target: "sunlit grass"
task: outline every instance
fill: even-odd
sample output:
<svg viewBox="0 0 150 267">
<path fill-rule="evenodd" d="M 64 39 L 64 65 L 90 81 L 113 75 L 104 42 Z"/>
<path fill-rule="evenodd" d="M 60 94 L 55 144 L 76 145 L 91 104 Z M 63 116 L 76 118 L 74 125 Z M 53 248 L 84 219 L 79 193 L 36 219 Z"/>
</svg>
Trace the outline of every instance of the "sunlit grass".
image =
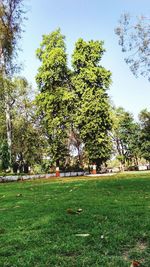
<svg viewBox="0 0 150 267">
<path fill-rule="evenodd" d="M 30 267 L 34 266 L 38 267 L 51 266 L 94 266 L 130 267 L 132 260 L 138 260 L 141 265 L 146 267 L 150 266 L 150 192 L 150 175 L 142 173 L 128 175 L 126 174 L 109 177 L 92 177 L 49 179 L 31 181 L 0 184 L 0 247 L 0 266 L 21 267 Z M 83 209 L 79 213 L 78 209 Z"/>
</svg>

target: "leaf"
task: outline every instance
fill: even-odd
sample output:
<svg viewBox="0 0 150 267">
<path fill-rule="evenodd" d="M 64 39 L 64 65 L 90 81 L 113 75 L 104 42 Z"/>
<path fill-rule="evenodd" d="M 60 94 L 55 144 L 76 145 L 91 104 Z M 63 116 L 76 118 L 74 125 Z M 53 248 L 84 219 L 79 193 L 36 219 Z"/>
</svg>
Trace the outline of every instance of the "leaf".
<svg viewBox="0 0 150 267">
<path fill-rule="evenodd" d="M 140 262 L 136 261 L 132 261 L 132 265 L 131 263 L 130 267 L 136 267 L 140 266 Z"/>
<path fill-rule="evenodd" d="M 86 237 L 91 235 L 88 233 L 84 234 L 76 234 L 76 236 L 82 237 Z"/>
<path fill-rule="evenodd" d="M 80 208 L 78 210 L 77 208 L 77 213 L 80 213 L 84 210 Z"/>
</svg>

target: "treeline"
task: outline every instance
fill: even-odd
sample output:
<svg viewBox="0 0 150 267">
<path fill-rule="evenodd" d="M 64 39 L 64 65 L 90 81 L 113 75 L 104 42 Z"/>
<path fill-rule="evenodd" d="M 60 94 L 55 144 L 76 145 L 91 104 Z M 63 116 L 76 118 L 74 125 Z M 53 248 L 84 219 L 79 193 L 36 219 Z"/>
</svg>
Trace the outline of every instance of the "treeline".
<svg viewBox="0 0 150 267">
<path fill-rule="evenodd" d="M 138 164 L 141 157 L 149 162 L 149 149 L 150 113 L 146 110 L 141 112 L 139 118 L 139 123 L 135 123 L 133 116 L 122 108 L 113 108 L 107 92 L 111 84 L 111 72 L 105 69 L 101 64 L 101 59 L 105 51 L 103 41 L 86 41 L 80 38 L 75 44 L 71 62 L 69 65 L 66 50 L 65 38 L 59 29 L 47 35 L 43 35 L 42 41 L 36 52 L 36 56 L 40 61 L 40 66 L 37 72 L 36 79 L 38 90 L 38 94 L 33 93 L 31 87 L 26 79 L 17 76 L 16 60 L 17 44 L 20 37 L 21 29 L 20 27 L 23 13 L 21 0 L 3 0 L 0 4 L 0 89 L 0 154 L 1 170 L 10 170 L 23 172 L 28 172 L 30 166 L 37 172 L 45 171 L 49 171 L 51 166 L 59 167 L 62 169 L 75 168 L 86 168 L 95 162 L 98 169 L 115 155 L 118 159 L 123 167 L 126 165 Z"/>
</svg>

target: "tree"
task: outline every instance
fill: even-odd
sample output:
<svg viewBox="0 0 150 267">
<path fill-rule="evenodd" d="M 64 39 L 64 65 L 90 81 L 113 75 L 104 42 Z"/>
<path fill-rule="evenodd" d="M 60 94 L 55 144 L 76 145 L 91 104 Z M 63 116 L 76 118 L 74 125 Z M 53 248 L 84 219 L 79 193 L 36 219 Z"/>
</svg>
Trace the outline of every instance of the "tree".
<svg viewBox="0 0 150 267">
<path fill-rule="evenodd" d="M 132 15 L 127 14 L 123 14 L 120 19 L 119 24 L 115 31 L 119 38 L 119 44 L 122 48 L 122 51 L 126 53 L 128 55 L 125 58 L 126 63 L 129 65 L 132 72 L 135 76 L 142 75 L 146 77 L 150 80 L 150 22 L 150 18 L 149 18 L 142 16 L 138 17 L 135 19 L 130 16 Z"/>
<path fill-rule="evenodd" d="M 12 143 L 11 147 L 12 161 L 12 166 L 17 161 L 22 168 L 25 162 L 31 166 L 41 162 L 46 141 L 44 141 L 44 136 L 41 128 L 39 125 L 38 119 L 35 115 L 35 111 L 36 109 L 34 101 L 31 99 L 32 89 L 25 78 L 21 77 L 16 77 L 11 79 L 11 89 L 10 100 L 12 103 L 10 116 L 11 114 L 11 137 Z M 0 100 L 0 121 L 1 125 L 0 130 L 0 156 L 2 163 L 2 167 L 5 171 L 10 165 L 10 155 L 7 140 L 6 130 L 4 100 L 2 97 Z"/>
<path fill-rule="evenodd" d="M 15 59 L 17 54 L 18 46 L 18 41 L 21 37 L 21 31 L 22 31 L 21 27 L 24 13 L 23 0 L 0 0 L 0 59 L 1 57 L 0 66 L 0 70 L 3 74 L 8 75 L 12 75 L 15 71 L 17 66 L 16 65 Z"/>
<path fill-rule="evenodd" d="M 126 111 L 121 107 L 117 108 L 113 108 L 112 113 L 113 126 L 112 133 L 112 138 L 114 146 L 114 151 L 116 155 L 117 152 L 117 157 L 121 164 L 121 167 L 124 168 L 126 163 L 128 165 L 134 163 L 132 164 L 138 165 L 138 159 L 140 156 L 140 143 L 139 139 L 140 135 L 140 128 L 139 124 L 134 122 L 134 119 L 132 114 Z"/>
<path fill-rule="evenodd" d="M 150 161 L 150 112 L 146 109 L 142 111 L 141 111 L 139 115 L 140 122 L 141 128 L 140 142 L 141 154 L 145 160 L 146 159 L 149 163 Z"/>
<path fill-rule="evenodd" d="M 10 156 L 7 143 L 6 140 L 2 140 L 0 143 L 0 156 L 1 164 L 0 168 L 1 166 L 0 170 L 1 169 L 6 171 L 7 170 L 9 166 L 9 162 L 10 158 L 9 158 Z"/>
<path fill-rule="evenodd" d="M 99 63 L 105 50 L 104 50 L 103 46 L 103 42 L 97 41 L 91 41 L 87 42 L 82 39 L 80 39 L 76 42 L 74 52 L 72 57 L 72 61 L 74 72 L 72 79 L 72 85 L 74 89 L 75 95 L 75 104 L 74 125 L 78 132 L 88 154 L 90 162 L 96 163 L 98 167 L 110 157 L 111 151 L 111 147 L 109 133 L 111 129 L 111 121 L 109 111 L 110 106 L 107 92 L 106 92 L 110 85 L 111 81 L 111 73 L 103 67 L 99 65 Z"/>
<path fill-rule="evenodd" d="M 12 142 L 12 133 L 11 110 L 13 103 L 11 97 L 12 88 L 12 84 L 11 79 L 12 75 L 16 70 L 15 55 L 16 57 L 18 47 L 17 46 L 18 40 L 20 39 L 21 29 L 21 24 L 24 11 L 23 12 L 22 0 L 0 0 L 0 81 L 1 89 L 0 93 L 2 98 L 3 98 L 4 102 L 6 121 L 7 143 L 10 156 L 10 166 L 11 164 Z"/>
<path fill-rule="evenodd" d="M 31 95 L 32 89 L 31 87 L 25 78 L 17 78 L 14 80 L 15 88 L 14 86 L 13 96 L 16 100 L 13 106 L 12 113 L 12 126 L 13 130 L 12 135 L 12 152 L 13 164 L 17 160 L 22 167 L 25 163 L 31 166 L 35 165 L 36 163 L 40 163 L 42 160 L 43 152 L 45 143 L 43 134 L 37 118 L 35 114 L 36 112 L 36 108 L 35 104 L 33 100 L 31 100 Z"/>
<path fill-rule="evenodd" d="M 40 117 L 42 125 L 49 142 L 50 148 L 51 162 L 56 162 L 56 166 L 59 166 L 61 160 L 63 162 L 68 152 L 67 142 L 68 138 L 68 132 L 70 127 L 70 123 L 72 108 L 73 93 L 72 93 L 69 80 L 70 73 L 67 67 L 67 59 L 66 50 L 64 38 L 59 29 L 47 35 L 43 35 L 43 39 L 39 49 L 37 49 L 37 56 L 41 63 L 36 79 L 39 90 L 39 93 L 36 99 L 38 108 L 38 113 Z"/>
</svg>

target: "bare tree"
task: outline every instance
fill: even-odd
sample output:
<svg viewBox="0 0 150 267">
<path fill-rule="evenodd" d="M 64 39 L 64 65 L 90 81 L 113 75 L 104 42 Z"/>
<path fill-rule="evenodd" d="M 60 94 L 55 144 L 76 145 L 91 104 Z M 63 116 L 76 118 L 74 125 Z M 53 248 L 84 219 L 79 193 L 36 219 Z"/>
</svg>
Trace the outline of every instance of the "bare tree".
<svg viewBox="0 0 150 267">
<path fill-rule="evenodd" d="M 126 55 L 125 60 L 128 65 L 129 65 L 132 72 L 136 77 L 140 75 L 147 77 L 150 82 L 150 18 L 145 16 L 136 17 L 136 18 L 133 17 L 129 14 L 126 13 L 121 16 L 118 26 L 115 30 L 115 33 L 118 35 L 119 39 L 119 44 L 122 48 L 122 53 L 123 51 Z"/>
</svg>

